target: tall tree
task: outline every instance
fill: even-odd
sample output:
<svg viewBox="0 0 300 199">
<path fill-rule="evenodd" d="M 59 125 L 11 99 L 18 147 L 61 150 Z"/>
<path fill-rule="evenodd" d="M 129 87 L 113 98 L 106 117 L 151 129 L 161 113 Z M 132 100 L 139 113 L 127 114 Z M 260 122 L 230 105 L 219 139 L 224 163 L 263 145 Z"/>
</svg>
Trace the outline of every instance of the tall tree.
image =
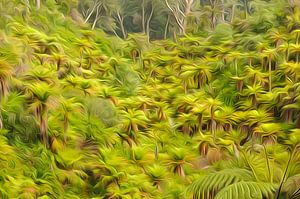
<svg viewBox="0 0 300 199">
<path fill-rule="evenodd" d="M 33 83 L 35 84 L 28 85 L 27 90 L 28 95 L 30 108 L 33 112 L 36 118 L 38 125 L 39 125 L 40 137 L 41 140 L 47 148 L 49 146 L 48 133 L 48 113 L 50 108 L 53 103 L 52 101 L 51 103 L 51 97 L 53 94 L 53 90 L 48 84 L 42 83 Z"/>
<path fill-rule="evenodd" d="M 170 12 L 174 18 L 179 28 L 179 34 L 183 35 L 186 34 L 187 23 L 188 17 L 191 13 L 192 11 L 193 5 L 195 2 L 195 0 L 175 0 L 169 1 L 171 0 L 165 0 L 165 3 Z"/>
</svg>

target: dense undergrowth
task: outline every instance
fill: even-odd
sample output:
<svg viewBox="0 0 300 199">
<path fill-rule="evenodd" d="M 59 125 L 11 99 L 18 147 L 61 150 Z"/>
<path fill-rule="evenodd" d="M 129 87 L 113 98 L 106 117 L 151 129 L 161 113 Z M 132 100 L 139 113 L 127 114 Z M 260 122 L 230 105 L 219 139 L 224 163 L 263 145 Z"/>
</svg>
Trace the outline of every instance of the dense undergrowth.
<svg viewBox="0 0 300 199">
<path fill-rule="evenodd" d="M 300 47 L 300 7 L 286 3 L 277 9 L 281 12 L 272 13 L 272 6 L 264 8 L 267 13 L 255 13 L 246 19 L 237 19 L 231 23 L 220 23 L 215 29 L 164 40 L 150 41 L 144 34 L 130 34 L 126 40 L 104 33 L 101 29 L 91 30 L 89 25 L 78 21 L 62 11 L 64 7 L 54 1 L 48 1 L 38 10 L 22 1 L 2 1 L 0 20 L 0 98 L 1 104 L 0 143 L 0 198 L 184 198 L 247 199 L 300 198 L 300 157 L 299 153 L 300 135 L 300 65 L 299 61 Z"/>
</svg>

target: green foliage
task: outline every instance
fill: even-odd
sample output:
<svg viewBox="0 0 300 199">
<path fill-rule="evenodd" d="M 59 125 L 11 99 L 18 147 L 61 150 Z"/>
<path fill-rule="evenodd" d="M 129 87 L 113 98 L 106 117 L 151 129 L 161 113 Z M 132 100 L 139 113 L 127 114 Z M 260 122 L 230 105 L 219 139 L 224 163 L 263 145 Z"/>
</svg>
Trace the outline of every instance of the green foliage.
<svg viewBox="0 0 300 199">
<path fill-rule="evenodd" d="M 300 9 L 297 1 L 274 0 L 270 1 L 255 0 L 247 1 L 167 0 L 163 1 L 139 0 L 53 0 L 41 1 L 1 0 L 0 8 L 0 198 L 150 198 L 204 198 L 243 198 L 248 199 L 299 198 L 300 148 L 300 69 L 300 30 Z"/>
</svg>

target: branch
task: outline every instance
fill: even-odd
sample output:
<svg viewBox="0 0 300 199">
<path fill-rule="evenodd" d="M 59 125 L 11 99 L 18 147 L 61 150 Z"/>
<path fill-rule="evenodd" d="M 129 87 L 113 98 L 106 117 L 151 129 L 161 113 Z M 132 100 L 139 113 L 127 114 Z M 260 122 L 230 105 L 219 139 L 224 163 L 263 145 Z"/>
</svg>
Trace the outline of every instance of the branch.
<svg viewBox="0 0 300 199">
<path fill-rule="evenodd" d="M 172 9 L 167 0 L 165 0 L 165 2 L 167 6 L 171 11 L 174 17 L 177 24 L 182 31 L 184 31 L 184 28 L 182 24 L 182 20 L 181 22 L 180 20 L 177 15 L 178 15 L 177 12 L 174 11 L 174 9 Z"/>
<path fill-rule="evenodd" d="M 179 6 L 179 4 L 177 4 L 177 9 L 182 16 L 185 17 L 187 16 L 182 12 L 182 11 Z"/>
<path fill-rule="evenodd" d="M 100 5 L 97 7 L 96 16 L 93 23 L 92 27 L 92 31 L 95 27 L 97 22 L 101 16 L 101 14 L 99 18 L 98 15 L 99 17 L 99 8 L 102 6 Z"/>
<path fill-rule="evenodd" d="M 170 9 L 173 14 L 174 14 L 174 11 L 169 4 L 167 0 L 165 0 L 165 2 L 168 8 Z"/>
<path fill-rule="evenodd" d="M 88 23 L 87 22 L 91 16 L 93 14 L 96 7 L 98 8 L 98 6 L 102 3 L 97 1 L 93 7 L 92 11 L 91 11 L 84 22 L 84 23 Z"/>
</svg>

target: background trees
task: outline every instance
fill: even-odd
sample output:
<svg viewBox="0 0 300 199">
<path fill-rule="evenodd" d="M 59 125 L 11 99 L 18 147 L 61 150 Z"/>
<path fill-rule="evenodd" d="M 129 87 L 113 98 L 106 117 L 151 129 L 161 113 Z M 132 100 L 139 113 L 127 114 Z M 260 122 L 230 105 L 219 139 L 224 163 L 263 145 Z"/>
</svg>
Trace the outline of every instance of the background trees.
<svg viewBox="0 0 300 199">
<path fill-rule="evenodd" d="M 262 1 L 234 0 L 230 1 L 214 0 L 194 1 L 196 0 L 166 0 L 162 1 L 136 0 L 131 1 L 127 0 L 116 0 L 107 2 L 98 0 L 78 0 L 78 10 L 85 19 L 85 23 L 90 22 L 92 28 L 98 27 L 103 29 L 109 33 L 117 33 L 121 38 L 126 38 L 128 33 L 142 33 L 146 35 L 152 40 L 166 38 L 166 37 L 175 39 L 177 35 L 193 34 L 198 33 L 204 30 L 209 31 L 214 31 L 219 24 L 225 24 L 230 23 L 234 25 L 241 22 L 258 29 L 271 28 L 278 25 L 275 18 L 285 12 L 281 9 L 284 7 L 282 1 L 273 1 L 269 7 Z M 261 13 L 259 17 L 256 13 Z"/>
</svg>

